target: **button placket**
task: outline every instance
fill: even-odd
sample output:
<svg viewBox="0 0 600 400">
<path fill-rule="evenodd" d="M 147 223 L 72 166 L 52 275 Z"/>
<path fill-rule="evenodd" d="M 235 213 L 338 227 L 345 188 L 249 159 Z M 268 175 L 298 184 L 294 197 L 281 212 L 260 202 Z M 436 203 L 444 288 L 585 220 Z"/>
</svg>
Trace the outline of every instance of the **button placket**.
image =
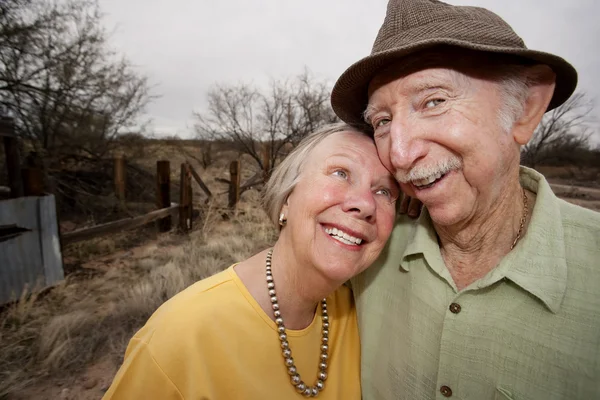
<svg viewBox="0 0 600 400">
<path fill-rule="evenodd" d="M 441 341 L 441 353 L 444 353 L 443 349 L 452 346 L 452 342 L 445 333 L 454 326 L 460 325 L 461 323 L 458 314 L 460 314 L 462 310 L 462 306 L 457 299 L 461 296 L 456 294 L 449 299 L 451 301 L 446 310 L 446 317 L 445 315 Z M 453 395 L 452 384 L 455 380 L 457 371 L 452 370 L 448 370 L 447 366 L 442 368 L 443 361 L 440 358 L 440 365 L 438 371 L 438 394 L 437 398 L 451 398 Z"/>
</svg>

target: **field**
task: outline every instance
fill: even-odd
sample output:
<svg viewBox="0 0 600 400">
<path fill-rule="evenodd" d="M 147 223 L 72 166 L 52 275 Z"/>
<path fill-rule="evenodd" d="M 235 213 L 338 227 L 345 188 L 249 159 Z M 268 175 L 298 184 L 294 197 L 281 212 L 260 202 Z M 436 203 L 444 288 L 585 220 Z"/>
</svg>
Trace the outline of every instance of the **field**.
<svg viewBox="0 0 600 400">
<path fill-rule="evenodd" d="M 65 265 L 69 273 L 65 281 L 52 289 L 28 296 L 6 307 L 0 314 L 0 399 L 99 399 L 110 384 L 121 361 L 128 340 L 160 304 L 194 282 L 223 269 L 235 262 L 244 259 L 274 242 L 277 233 L 259 206 L 259 193 L 255 190 L 246 190 L 235 213 L 225 213 L 222 207 L 226 201 L 226 187 L 216 178 L 226 178 L 227 164 L 237 154 L 222 152 L 213 165 L 205 169 L 194 164 L 211 190 L 218 195 L 205 206 L 201 193 L 195 193 L 198 204 L 202 206 L 201 216 L 188 236 L 175 233 L 157 234 L 151 229 L 128 232 L 67 246 L 64 250 Z M 600 186 L 597 174 L 561 168 L 543 171 L 553 177 L 556 193 L 574 203 L 600 211 Z M 155 144 L 146 148 L 143 155 L 138 155 L 138 164 L 150 169 L 157 158 L 171 159 L 173 181 L 176 177 L 174 166 L 186 159 L 185 154 L 197 151 L 192 143 L 186 148 Z M 71 229 L 86 222 L 62 220 L 63 229 Z M 243 180 L 254 174 L 256 169 L 248 167 L 244 172 Z M 252 165 L 247 159 L 244 165 Z"/>
</svg>

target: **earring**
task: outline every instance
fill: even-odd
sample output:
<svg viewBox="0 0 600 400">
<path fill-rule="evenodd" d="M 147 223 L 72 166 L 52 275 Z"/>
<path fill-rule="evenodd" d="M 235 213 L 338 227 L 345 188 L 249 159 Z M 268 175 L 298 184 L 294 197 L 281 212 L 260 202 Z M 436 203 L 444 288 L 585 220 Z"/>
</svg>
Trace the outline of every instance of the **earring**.
<svg viewBox="0 0 600 400">
<path fill-rule="evenodd" d="M 285 217 L 284 213 L 281 213 L 278 221 L 280 226 L 285 226 L 287 222 L 287 218 Z"/>
</svg>

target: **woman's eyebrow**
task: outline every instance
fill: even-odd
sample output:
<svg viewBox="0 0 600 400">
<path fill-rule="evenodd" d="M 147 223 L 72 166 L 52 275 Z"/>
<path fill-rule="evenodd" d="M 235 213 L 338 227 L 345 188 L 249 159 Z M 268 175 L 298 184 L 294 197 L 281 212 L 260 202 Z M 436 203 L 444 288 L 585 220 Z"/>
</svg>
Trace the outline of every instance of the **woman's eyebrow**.
<svg viewBox="0 0 600 400">
<path fill-rule="evenodd" d="M 330 155 L 326 158 L 326 160 L 330 160 L 330 159 L 338 157 L 339 158 L 345 158 L 352 161 L 358 161 L 357 158 L 358 157 L 354 157 L 346 153 L 341 152 L 339 153 L 334 153 Z"/>
</svg>

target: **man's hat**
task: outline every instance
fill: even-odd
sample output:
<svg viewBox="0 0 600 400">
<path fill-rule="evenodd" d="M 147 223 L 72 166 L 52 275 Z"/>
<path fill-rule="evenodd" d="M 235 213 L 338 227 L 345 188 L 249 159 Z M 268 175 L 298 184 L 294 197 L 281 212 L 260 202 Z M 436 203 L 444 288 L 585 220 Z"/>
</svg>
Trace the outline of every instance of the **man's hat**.
<svg viewBox="0 0 600 400">
<path fill-rule="evenodd" d="M 549 65 L 556 74 L 556 85 L 553 97 L 547 110 L 557 107 L 566 101 L 575 90 L 577 83 L 577 73 L 574 67 L 562 58 L 548 53 L 527 49 L 523 41 L 504 20 L 492 12 L 483 8 L 466 6 L 454 6 L 435 0 L 389 0 L 386 16 L 375 41 L 370 55 L 353 64 L 340 77 L 333 88 L 331 100 L 334 111 L 344 121 L 353 125 L 365 125 L 362 116 L 368 101 L 368 85 L 379 71 L 404 57 L 439 45 L 454 46 L 467 49 L 515 56 L 529 62 L 539 63 Z"/>
</svg>

